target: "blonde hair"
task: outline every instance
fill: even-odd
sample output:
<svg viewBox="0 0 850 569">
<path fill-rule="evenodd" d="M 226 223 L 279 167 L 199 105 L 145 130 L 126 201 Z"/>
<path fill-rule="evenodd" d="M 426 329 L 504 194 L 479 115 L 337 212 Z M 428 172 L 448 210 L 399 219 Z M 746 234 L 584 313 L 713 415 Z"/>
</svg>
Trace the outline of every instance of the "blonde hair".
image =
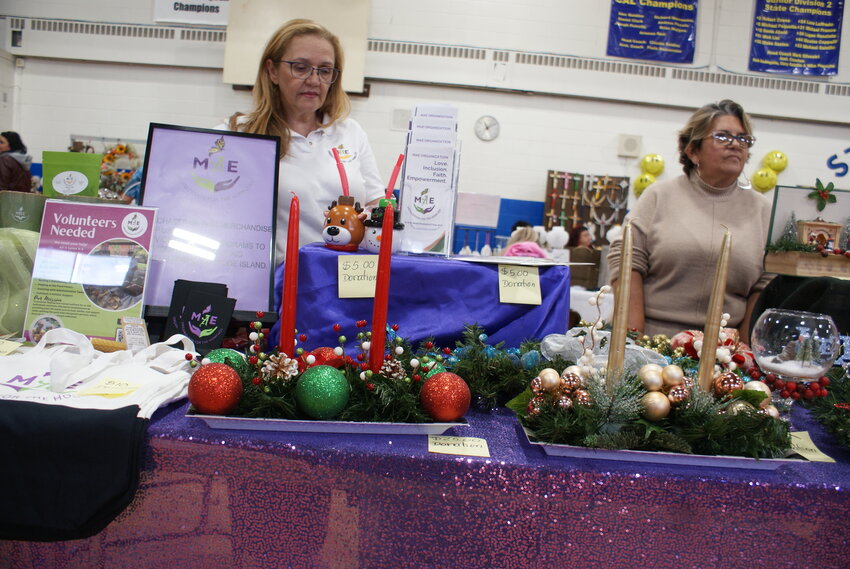
<svg viewBox="0 0 850 569">
<path fill-rule="evenodd" d="M 290 128 L 282 105 L 279 87 L 272 82 L 266 67 L 266 61 L 278 62 L 283 56 L 294 38 L 306 35 L 313 35 L 326 40 L 332 45 L 334 52 L 334 65 L 340 71 L 337 80 L 329 87 L 327 96 L 321 108 L 316 111 L 320 126 L 325 127 L 347 116 L 350 111 L 350 101 L 342 86 L 342 81 L 344 70 L 344 56 L 341 44 L 337 36 L 316 22 L 305 19 L 293 19 L 282 25 L 271 37 L 265 47 L 260 61 L 256 80 L 253 89 L 254 110 L 246 115 L 238 112 L 229 118 L 229 129 L 251 133 L 277 136 L 281 139 L 280 154 L 281 159 L 287 154 L 290 138 Z M 247 120 L 243 124 L 238 123 L 239 116 L 246 116 Z M 322 122 L 326 114 L 328 118 L 328 122 Z"/>
<path fill-rule="evenodd" d="M 678 134 L 678 147 L 680 154 L 679 160 L 683 167 L 684 172 L 688 177 L 697 165 L 686 155 L 689 149 L 698 150 L 701 146 L 703 140 L 711 134 L 711 125 L 718 116 L 730 115 L 738 118 L 746 134 L 752 135 L 752 127 L 748 116 L 741 105 L 729 99 L 725 99 L 717 103 L 712 103 L 705 105 L 693 113 L 686 124 Z"/>
<path fill-rule="evenodd" d="M 505 247 L 508 247 L 518 242 L 533 242 L 539 245 L 538 235 L 536 230 L 529 226 L 520 226 L 511 235 Z"/>
</svg>

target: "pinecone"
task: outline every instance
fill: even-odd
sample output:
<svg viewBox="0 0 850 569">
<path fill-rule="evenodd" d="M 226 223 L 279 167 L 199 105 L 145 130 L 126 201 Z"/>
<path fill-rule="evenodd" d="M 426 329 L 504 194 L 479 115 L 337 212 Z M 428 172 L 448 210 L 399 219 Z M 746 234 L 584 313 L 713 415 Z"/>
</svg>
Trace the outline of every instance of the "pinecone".
<svg viewBox="0 0 850 569">
<path fill-rule="evenodd" d="M 398 380 L 402 380 L 406 377 L 406 373 L 402 364 L 397 359 L 392 359 L 388 361 L 384 361 L 379 373 L 388 378 Z"/>
<path fill-rule="evenodd" d="M 298 374 L 298 365 L 297 360 L 289 358 L 284 354 L 276 354 L 271 356 L 263 363 L 263 373 L 267 378 L 284 380 L 292 378 Z"/>
</svg>

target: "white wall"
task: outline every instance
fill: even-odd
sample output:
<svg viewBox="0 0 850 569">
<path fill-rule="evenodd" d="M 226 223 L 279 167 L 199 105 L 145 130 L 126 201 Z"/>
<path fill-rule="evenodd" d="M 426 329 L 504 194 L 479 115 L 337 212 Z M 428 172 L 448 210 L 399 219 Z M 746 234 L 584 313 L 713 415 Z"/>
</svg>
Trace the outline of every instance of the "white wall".
<svg viewBox="0 0 850 569">
<path fill-rule="evenodd" d="M 632 134 L 643 136 L 642 153 L 661 153 L 668 164 L 662 178 L 679 174 L 674 136 L 689 114 L 671 88 L 657 104 L 635 104 L 583 97 L 564 97 L 407 83 L 383 79 L 372 81 L 370 97 L 353 99 L 353 114 L 368 131 L 382 170 L 387 176 L 403 147 L 404 133 L 392 128 L 393 111 L 424 102 L 447 102 L 459 106 L 462 147 L 460 189 L 516 199 L 543 200 L 547 169 L 638 176 L 637 160 L 617 157 L 617 135 Z M 222 83 L 220 70 L 65 60 L 57 58 L 26 57 L 24 68 L 15 73 L 11 58 L 0 58 L 0 92 L 6 92 L 9 77 L 18 96 L 11 119 L 39 161 L 41 151 L 67 149 L 70 134 L 144 140 L 150 121 L 210 128 L 234 111 L 249 109 L 250 95 Z M 373 0 L 370 38 L 459 44 L 502 49 L 516 49 L 603 58 L 610 2 L 606 0 L 499 0 L 414 2 L 410 0 Z M 850 183 L 825 166 L 827 158 L 848 148 L 848 96 L 819 99 L 819 111 L 835 116 L 835 123 L 768 119 L 759 115 L 761 109 L 785 97 L 796 106 L 794 95 L 753 90 L 743 100 L 754 115 L 758 141 L 746 173 L 752 173 L 765 153 L 776 148 L 789 155 L 789 168 L 779 176 L 782 185 L 812 185 L 816 177 L 850 189 Z M 697 65 L 745 69 L 753 0 L 703 0 L 700 4 Z M 0 12 L 22 16 L 62 17 L 131 23 L 151 23 L 150 0 L 67 2 L 40 0 L 5 0 Z M 502 135 L 494 142 L 482 143 L 473 136 L 472 123 L 481 114 L 493 114 L 502 122 Z M 837 83 L 850 76 L 849 38 L 843 39 L 841 76 L 824 81 Z M 724 96 L 723 86 L 707 88 L 704 103 Z M 0 114 L 0 129 L 8 128 L 8 115 Z M 592 91 L 593 74 L 589 74 L 583 87 Z M 623 77 L 623 90 L 632 88 L 629 77 Z M 713 30 L 715 18 L 724 25 Z M 698 85 L 686 88 L 700 92 Z"/>
</svg>

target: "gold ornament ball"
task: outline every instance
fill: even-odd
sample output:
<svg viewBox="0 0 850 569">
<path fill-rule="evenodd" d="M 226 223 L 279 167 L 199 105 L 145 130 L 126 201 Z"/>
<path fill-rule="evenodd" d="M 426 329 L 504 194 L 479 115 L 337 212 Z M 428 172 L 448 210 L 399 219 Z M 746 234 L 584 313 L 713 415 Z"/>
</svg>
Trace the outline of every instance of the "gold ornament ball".
<svg viewBox="0 0 850 569">
<path fill-rule="evenodd" d="M 543 389 L 548 392 L 552 392 L 556 390 L 560 387 L 560 376 L 557 371 L 551 368 L 545 368 L 538 373 L 538 377 L 540 378 Z"/>
<path fill-rule="evenodd" d="M 527 414 L 530 416 L 535 416 L 539 414 L 542 408 L 544 401 L 542 397 L 536 396 L 529 401 L 527 408 Z"/>
<path fill-rule="evenodd" d="M 661 376 L 665 387 L 669 388 L 677 385 L 681 385 L 684 381 L 684 373 L 681 367 L 677 365 L 672 364 L 664 367 L 661 372 Z"/>
<path fill-rule="evenodd" d="M 572 373 L 566 373 L 561 376 L 560 381 L 560 388 L 562 392 L 569 394 L 574 390 L 582 386 L 582 381 L 580 376 L 576 374 Z"/>
<path fill-rule="evenodd" d="M 555 404 L 559 409 L 566 410 L 570 409 L 573 405 L 572 399 L 567 395 L 562 394 L 555 398 Z"/>
<path fill-rule="evenodd" d="M 646 154 L 641 160 L 641 169 L 643 173 L 647 173 L 657 177 L 664 169 L 664 158 L 659 154 Z"/>
<path fill-rule="evenodd" d="M 743 401 L 738 400 L 730 403 L 726 409 L 727 413 L 734 415 L 744 412 L 751 411 L 755 409 L 749 404 Z"/>
<path fill-rule="evenodd" d="M 583 389 L 577 389 L 572 393 L 572 398 L 575 404 L 578 405 L 590 406 L 592 402 L 590 394 L 587 390 Z"/>
<path fill-rule="evenodd" d="M 761 409 L 767 407 L 771 402 L 771 390 L 768 385 L 761 381 L 750 381 L 744 384 L 743 389 L 748 390 L 760 391 L 766 395 L 767 397 L 761 401 L 760 405 Z"/>
<path fill-rule="evenodd" d="M 650 421 L 658 421 L 664 418 L 669 414 L 671 407 L 670 401 L 667 396 L 660 392 L 648 392 L 642 397 L 641 402 L 643 410 L 643 416 Z"/>
<path fill-rule="evenodd" d="M 764 412 L 770 416 L 775 419 L 780 419 L 780 414 L 778 410 L 774 405 L 769 404 L 760 410 Z"/>
<path fill-rule="evenodd" d="M 634 192 L 636 196 L 640 196 L 643 191 L 650 185 L 656 181 L 655 177 L 651 174 L 647 173 L 643 173 L 634 181 Z"/>
<path fill-rule="evenodd" d="M 763 161 L 763 165 L 778 173 L 783 171 L 786 168 L 788 160 L 784 152 L 777 150 L 773 150 L 766 155 Z"/>
<path fill-rule="evenodd" d="M 647 391 L 660 391 L 663 386 L 663 380 L 660 372 L 652 370 L 645 372 L 641 372 L 639 375 L 641 381 L 644 387 Z"/>
<path fill-rule="evenodd" d="M 753 187 L 760 192 L 766 192 L 774 188 L 777 182 L 777 175 L 775 171 L 769 168 L 761 168 L 753 174 L 752 181 Z"/>
<path fill-rule="evenodd" d="M 584 373 L 581 367 L 577 365 L 571 365 L 563 370 L 562 375 L 563 376 L 567 374 L 574 374 L 582 378 L 584 377 Z"/>
<path fill-rule="evenodd" d="M 723 372 L 714 379 L 713 388 L 716 396 L 721 397 L 726 397 L 736 390 L 743 389 L 744 383 L 740 376 L 732 372 Z"/>
<path fill-rule="evenodd" d="M 690 390 L 683 384 L 682 384 L 671 387 L 667 394 L 668 399 L 673 406 L 676 406 L 684 402 L 688 399 L 690 395 Z"/>
<path fill-rule="evenodd" d="M 642 366 L 637 374 L 642 377 L 642 374 L 649 372 L 656 372 L 660 374 L 663 368 L 659 364 L 650 363 Z"/>
</svg>

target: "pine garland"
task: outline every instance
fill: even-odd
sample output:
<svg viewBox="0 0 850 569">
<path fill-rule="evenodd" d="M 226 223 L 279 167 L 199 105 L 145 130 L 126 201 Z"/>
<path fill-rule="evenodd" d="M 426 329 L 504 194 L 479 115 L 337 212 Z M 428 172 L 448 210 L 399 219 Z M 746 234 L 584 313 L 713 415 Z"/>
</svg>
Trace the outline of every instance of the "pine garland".
<svg viewBox="0 0 850 569">
<path fill-rule="evenodd" d="M 826 397 L 816 398 L 808 401 L 800 400 L 805 407 L 809 408 L 813 416 L 835 435 L 841 444 L 850 448 L 850 410 L 839 407 L 835 405 L 850 404 L 850 377 L 841 366 L 834 366 L 827 374 L 830 380 L 829 393 Z"/>
</svg>

